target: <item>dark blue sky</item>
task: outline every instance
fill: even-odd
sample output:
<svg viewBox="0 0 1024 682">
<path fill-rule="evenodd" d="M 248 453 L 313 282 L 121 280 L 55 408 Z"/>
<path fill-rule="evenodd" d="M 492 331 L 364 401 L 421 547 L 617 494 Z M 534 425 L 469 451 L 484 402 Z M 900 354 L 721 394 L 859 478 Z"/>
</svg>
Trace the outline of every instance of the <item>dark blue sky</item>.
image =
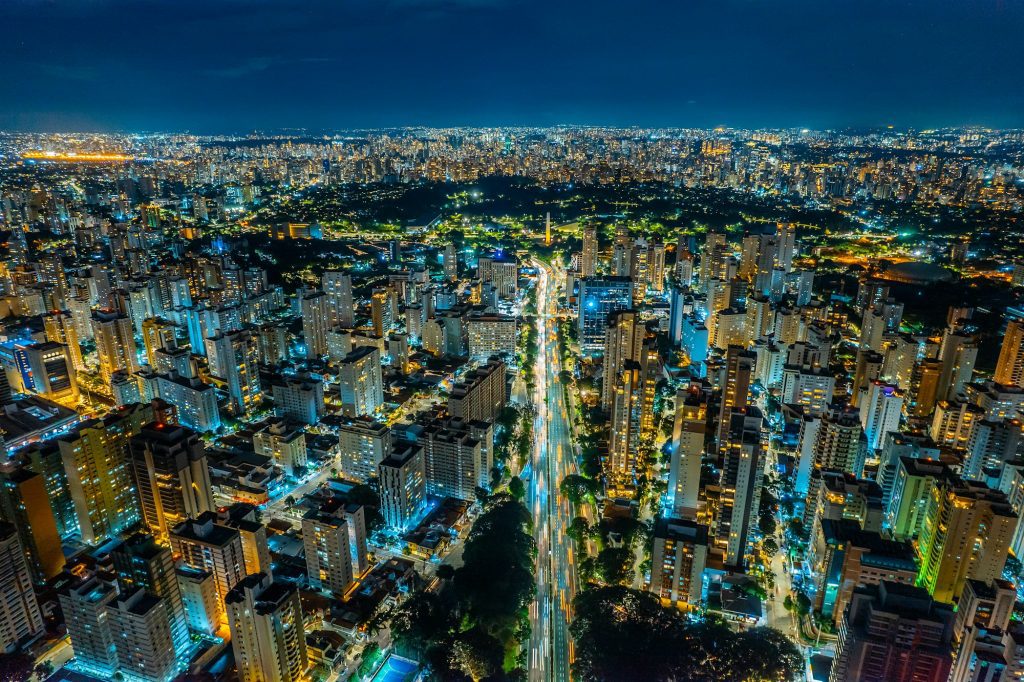
<svg viewBox="0 0 1024 682">
<path fill-rule="evenodd" d="M 662 0 L 235 0 L 0 0 L 0 128 L 43 130 L 185 130 L 215 132 L 277 127 L 341 128 L 404 125 L 480 125 L 577 123 L 627 125 L 836 127 L 850 125 L 934 126 L 971 123 L 1005 127 L 1024 126 L 1024 0 Z"/>
</svg>

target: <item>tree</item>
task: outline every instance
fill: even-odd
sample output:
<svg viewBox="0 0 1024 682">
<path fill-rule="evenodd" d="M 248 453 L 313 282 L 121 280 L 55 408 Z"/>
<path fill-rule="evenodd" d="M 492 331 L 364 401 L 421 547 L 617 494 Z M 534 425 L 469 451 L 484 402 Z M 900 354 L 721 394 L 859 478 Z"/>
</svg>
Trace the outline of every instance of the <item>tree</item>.
<svg viewBox="0 0 1024 682">
<path fill-rule="evenodd" d="M 767 556 L 770 557 L 774 556 L 778 552 L 779 548 L 777 542 L 771 537 L 767 537 L 762 543 L 762 548 Z"/>
<path fill-rule="evenodd" d="M 455 571 L 454 567 L 449 564 L 441 564 L 436 571 L 436 575 L 439 579 L 446 580 L 450 580 L 454 575 Z"/>
<path fill-rule="evenodd" d="M 773 536 L 776 530 L 776 523 L 773 513 L 762 513 L 759 520 L 759 528 L 762 534 L 766 536 Z"/>
<path fill-rule="evenodd" d="M 610 585 L 624 583 L 632 580 L 633 576 L 632 562 L 634 553 L 626 547 L 607 548 L 598 553 L 596 558 L 598 574 L 602 581 Z"/>
<path fill-rule="evenodd" d="M 594 480 L 577 474 L 569 474 L 563 478 L 559 486 L 560 493 L 575 504 L 578 504 L 588 497 L 595 495 L 598 491 Z"/>
<path fill-rule="evenodd" d="M 391 621 L 392 636 L 401 649 L 414 655 L 422 655 L 433 642 L 446 638 L 455 625 L 454 613 L 442 603 L 437 593 L 422 591 L 414 594 L 399 607 Z"/>
<path fill-rule="evenodd" d="M 677 612 L 664 609 L 653 595 L 619 586 L 612 586 L 582 591 L 574 600 L 575 617 L 570 628 L 576 644 L 576 659 L 573 668 L 576 678 L 586 681 L 686 679 L 678 652 L 680 643 L 684 638 L 683 618 Z"/>
<path fill-rule="evenodd" d="M 780 631 L 773 628 L 757 627 L 734 633 L 731 641 L 724 657 L 727 661 L 727 668 L 734 673 L 742 671 L 740 679 L 756 681 L 769 680 L 788 681 L 803 677 L 805 668 L 803 657 L 796 645 Z"/>
<path fill-rule="evenodd" d="M 794 602 L 797 614 L 801 617 L 808 615 L 811 609 L 811 602 L 808 596 L 803 591 L 797 591 Z"/>
<path fill-rule="evenodd" d="M 653 594 L 618 586 L 583 590 L 574 601 L 575 616 L 570 628 L 576 643 L 576 660 L 572 669 L 576 677 L 587 682 L 615 680 L 686 680 L 692 682 L 710 682 L 720 680 L 740 682 L 781 681 L 795 679 L 803 672 L 803 661 L 799 650 L 779 631 L 767 627 L 736 633 L 721 620 L 707 615 L 702 621 L 688 620 L 674 609 L 664 609 Z"/>
<path fill-rule="evenodd" d="M 526 493 L 525 486 L 521 478 L 517 476 L 513 476 L 509 482 L 508 488 L 510 493 L 518 500 L 522 500 L 525 496 Z"/>
<path fill-rule="evenodd" d="M 34 669 L 34 662 L 33 658 L 25 654 L 19 653 L 14 654 L 0 655 L 0 679 L 4 682 L 24 682 L 30 678 Z"/>
<path fill-rule="evenodd" d="M 504 658 L 504 648 L 500 640 L 477 627 L 459 634 L 454 641 L 451 660 L 453 668 L 458 669 L 474 680 L 480 680 L 484 678 L 490 678 L 501 671 Z"/>
<path fill-rule="evenodd" d="M 578 543 L 583 544 L 591 532 L 591 527 L 585 518 L 581 517 L 574 517 L 567 528 L 566 534 L 571 538 Z"/>
</svg>

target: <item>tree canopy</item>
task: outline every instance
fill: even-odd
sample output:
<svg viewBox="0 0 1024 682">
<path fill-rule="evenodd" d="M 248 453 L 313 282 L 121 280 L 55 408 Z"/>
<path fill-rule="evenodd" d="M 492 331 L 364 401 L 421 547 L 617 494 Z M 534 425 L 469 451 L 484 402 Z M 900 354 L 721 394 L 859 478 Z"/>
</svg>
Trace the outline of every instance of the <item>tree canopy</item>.
<svg viewBox="0 0 1024 682">
<path fill-rule="evenodd" d="M 691 621 L 678 611 L 663 608 L 654 595 L 620 586 L 612 586 L 583 591 L 574 600 L 575 617 L 570 629 L 576 641 L 576 657 L 574 672 L 577 678 L 586 681 L 650 680 L 698 682 L 725 680 L 744 682 L 788 681 L 803 675 L 803 658 L 796 646 L 779 631 L 769 628 L 757 628 L 737 633 L 720 621 Z"/>
</svg>

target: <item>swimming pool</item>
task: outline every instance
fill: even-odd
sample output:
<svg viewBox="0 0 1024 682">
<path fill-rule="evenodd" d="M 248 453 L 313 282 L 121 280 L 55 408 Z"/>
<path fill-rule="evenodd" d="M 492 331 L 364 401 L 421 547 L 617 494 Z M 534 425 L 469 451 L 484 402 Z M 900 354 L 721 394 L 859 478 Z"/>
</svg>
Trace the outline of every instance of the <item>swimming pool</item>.
<svg viewBox="0 0 1024 682">
<path fill-rule="evenodd" d="M 371 682 L 410 682 L 415 676 L 418 666 L 415 662 L 390 654 L 371 679 Z"/>
</svg>

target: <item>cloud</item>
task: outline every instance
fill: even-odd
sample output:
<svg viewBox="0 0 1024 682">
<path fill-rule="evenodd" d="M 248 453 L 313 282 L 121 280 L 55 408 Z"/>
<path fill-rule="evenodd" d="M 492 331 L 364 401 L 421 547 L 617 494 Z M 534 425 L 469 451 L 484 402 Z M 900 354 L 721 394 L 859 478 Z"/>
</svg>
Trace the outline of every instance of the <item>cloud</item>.
<svg viewBox="0 0 1024 682">
<path fill-rule="evenodd" d="M 204 70 L 207 75 L 218 78 L 240 78 L 284 66 L 293 66 L 307 64 L 325 63 L 334 61 L 330 58 L 318 57 L 296 58 L 270 57 L 252 57 L 232 66 Z"/>
</svg>

